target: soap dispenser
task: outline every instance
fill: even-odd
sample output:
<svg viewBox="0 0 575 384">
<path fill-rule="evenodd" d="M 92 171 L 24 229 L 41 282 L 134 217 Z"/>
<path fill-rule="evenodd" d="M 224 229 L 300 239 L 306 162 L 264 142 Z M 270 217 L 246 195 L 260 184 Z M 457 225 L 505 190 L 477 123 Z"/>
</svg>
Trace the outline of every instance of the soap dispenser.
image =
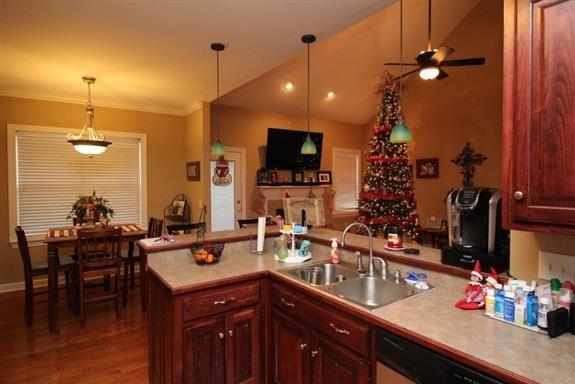
<svg viewBox="0 0 575 384">
<path fill-rule="evenodd" d="M 330 262 L 334 264 L 339 264 L 340 262 L 340 253 L 338 248 L 337 239 L 338 238 L 332 238 L 330 258 Z"/>
</svg>

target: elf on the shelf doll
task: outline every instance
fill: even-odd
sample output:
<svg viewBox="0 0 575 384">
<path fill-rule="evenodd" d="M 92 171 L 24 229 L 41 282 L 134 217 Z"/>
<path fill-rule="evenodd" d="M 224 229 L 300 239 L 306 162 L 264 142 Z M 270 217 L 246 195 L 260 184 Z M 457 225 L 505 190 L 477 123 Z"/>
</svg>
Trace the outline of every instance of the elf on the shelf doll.
<svg viewBox="0 0 575 384">
<path fill-rule="evenodd" d="M 458 301 L 455 305 L 458 308 L 467 310 L 478 309 L 483 308 L 485 304 L 484 299 L 483 286 L 482 282 L 483 278 L 479 261 L 476 261 L 474 269 L 471 273 L 470 280 L 465 290 L 465 298 Z"/>
</svg>

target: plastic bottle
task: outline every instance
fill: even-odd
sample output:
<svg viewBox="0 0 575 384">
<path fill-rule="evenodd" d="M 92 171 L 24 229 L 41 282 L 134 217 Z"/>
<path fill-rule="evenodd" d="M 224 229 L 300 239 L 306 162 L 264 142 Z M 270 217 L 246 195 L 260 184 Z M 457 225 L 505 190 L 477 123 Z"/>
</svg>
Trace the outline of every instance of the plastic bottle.
<svg viewBox="0 0 575 384">
<path fill-rule="evenodd" d="M 526 287 L 524 292 L 527 292 L 526 300 L 525 317 L 525 321 L 526 325 L 531 326 L 536 326 L 538 321 L 538 299 L 536 295 L 534 290 L 530 287 Z"/>
<path fill-rule="evenodd" d="M 330 258 L 330 262 L 334 264 L 339 264 L 340 260 L 340 254 L 338 249 L 337 238 L 332 238 Z"/>
<path fill-rule="evenodd" d="M 538 315 L 538 319 L 537 326 L 542 329 L 547 329 L 547 314 L 550 309 L 549 299 L 546 297 L 541 297 L 539 300 Z"/>
<path fill-rule="evenodd" d="M 495 314 L 495 289 L 496 288 L 490 287 L 486 289 L 485 304 L 485 313 L 489 316 L 494 316 Z"/>
<path fill-rule="evenodd" d="M 511 286 L 507 285 L 504 288 L 504 315 L 503 317 L 505 321 L 514 322 L 515 314 L 515 295 L 513 291 Z"/>
<path fill-rule="evenodd" d="M 505 301 L 504 291 L 500 288 L 502 288 L 501 284 L 496 285 L 497 291 L 495 297 L 495 317 L 499 318 L 503 318 L 504 316 L 504 299 Z"/>
<path fill-rule="evenodd" d="M 559 280 L 560 279 L 554 278 L 550 280 L 551 291 L 552 301 L 552 308 L 556 308 L 558 304 L 559 300 L 559 291 L 561 287 L 561 284 Z"/>
<path fill-rule="evenodd" d="M 559 307 L 563 307 L 569 310 L 570 306 L 573 301 L 573 291 L 569 288 L 560 288 L 559 293 L 559 298 L 558 305 Z"/>
</svg>

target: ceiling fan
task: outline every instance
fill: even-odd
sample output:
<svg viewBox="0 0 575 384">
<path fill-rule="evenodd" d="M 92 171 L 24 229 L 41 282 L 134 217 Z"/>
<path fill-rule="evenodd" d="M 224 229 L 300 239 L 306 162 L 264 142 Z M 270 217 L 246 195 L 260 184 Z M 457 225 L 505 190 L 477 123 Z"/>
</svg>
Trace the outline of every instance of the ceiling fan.
<svg viewBox="0 0 575 384">
<path fill-rule="evenodd" d="M 428 0 L 428 39 L 427 50 L 420 52 L 415 59 L 417 63 L 385 63 L 384 65 L 414 66 L 419 67 L 402 75 L 407 76 L 419 71 L 419 76 L 425 80 L 431 80 L 435 79 L 440 80 L 444 79 L 449 76 L 441 67 L 445 67 L 467 66 L 482 65 L 486 62 L 484 57 L 448 60 L 444 60 L 454 52 L 454 49 L 447 46 L 442 46 L 438 49 L 432 49 L 431 42 L 431 0 Z"/>
</svg>

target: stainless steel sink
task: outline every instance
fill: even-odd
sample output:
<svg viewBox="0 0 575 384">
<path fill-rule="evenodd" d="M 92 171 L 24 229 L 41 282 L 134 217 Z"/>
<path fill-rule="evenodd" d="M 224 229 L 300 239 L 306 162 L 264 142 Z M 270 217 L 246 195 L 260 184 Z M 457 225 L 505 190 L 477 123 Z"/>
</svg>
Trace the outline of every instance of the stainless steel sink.
<svg viewBox="0 0 575 384">
<path fill-rule="evenodd" d="M 372 310 L 410 297 L 427 291 L 419 290 L 408 284 L 401 282 L 397 283 L 392 279 L 385 280 L 377 277 L 363 277 L 342 282 L 328 287 L 328 291 L 340 297 L 351 301 Z"/>
<path fill-rule="evenodd" d="M 321 263 L 319 264 L 314 264 L 286 270 L 285 273 L 304 281 L 312 285 L 328 285 L 352 279 L 358 278 L 359 274 L 352 269 L 340 265 L 328 263 Z"/>
</svg>

